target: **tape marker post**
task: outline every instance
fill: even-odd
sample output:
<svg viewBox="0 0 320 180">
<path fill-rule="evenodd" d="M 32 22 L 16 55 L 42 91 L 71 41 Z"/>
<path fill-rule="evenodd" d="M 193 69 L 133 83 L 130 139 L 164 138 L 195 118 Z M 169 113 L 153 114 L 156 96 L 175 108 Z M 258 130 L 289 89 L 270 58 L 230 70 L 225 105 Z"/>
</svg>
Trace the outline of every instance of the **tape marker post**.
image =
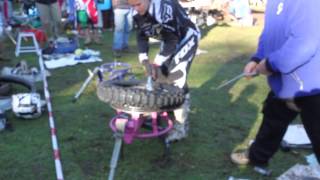
<svg viewBox="0 0 320 180">
<path fill-rule="evenodd" d="M 47 81 L 46 76 L 43 59 L 41 53 L 39 57 L 39 62 L 40 68 L 42 75 L 44 87 L 44 92 L 47 105 L 49 120 L 50 129 L 51 135 L 51 139 L 52 143 L 53 153 L 55 164 L 55 168 L 56 172 L 57 180 L 62 180 L 64 179 L 63 174 L 61 161 L 60 156 L 60 149 L 59 151 L 57 136 L 56 137 L 57 132 L 55 126 L 55 122 L 53 114 L 52 109 L 50 94 L 48 89 L 48 85 Z"/>
</svg>

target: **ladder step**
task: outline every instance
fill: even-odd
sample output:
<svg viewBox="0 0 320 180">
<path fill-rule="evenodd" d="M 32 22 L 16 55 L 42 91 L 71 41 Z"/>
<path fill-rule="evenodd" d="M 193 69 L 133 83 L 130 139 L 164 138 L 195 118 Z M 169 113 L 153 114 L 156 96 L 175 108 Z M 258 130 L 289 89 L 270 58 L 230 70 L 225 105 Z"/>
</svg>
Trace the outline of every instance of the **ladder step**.
<svg viewBox="0 0 320 180">
<path fill-rule="evenodd" d="M 18 37 L 16 45 L 15 55 L 18 56 L 19 56 L 20 53 L 24 53 L 35 52 L 40 56 L 41 50 L 37 41 L 34 33 L 30 32 L 20 32 L 18 35 Z M 23 38 L 24 39 L 26 38 L 32 38 L 32 40 L 33 46 L 27 45 L 29 46 L 22 46 L 21 42 Z"/>
</svg>

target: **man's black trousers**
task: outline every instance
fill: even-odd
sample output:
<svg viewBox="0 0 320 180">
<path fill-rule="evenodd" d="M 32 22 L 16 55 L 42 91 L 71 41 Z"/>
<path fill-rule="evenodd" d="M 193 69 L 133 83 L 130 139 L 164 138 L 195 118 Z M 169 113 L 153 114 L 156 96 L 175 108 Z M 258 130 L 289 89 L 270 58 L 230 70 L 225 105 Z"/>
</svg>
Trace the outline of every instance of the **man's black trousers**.
<svg viewBox="0 0 320 180">
<path fill-rule="evenodd" d="M 263 119 L 262 123 L 255 140 L 251 146 L 249 152 L 249 159 L 252 164 L 261 165 L 266 165 L 270 159 L 278 149 L 285 133 L 290 123 L 295 119 L 297 115 L 300 115 L 302 122 L 309 137 L 313 146 L 313 150 L 319 163 L 320 163 L 320 94 L 310 96 L 302 97 L 295 98 L 294 102 L 302 110 L 299 112 L 289 109 L 285 101 L 278 98 L 273 94 L 275 93 L 270 92 L 267 97 L 264 103 L 263 108 Z"/>
</svg>

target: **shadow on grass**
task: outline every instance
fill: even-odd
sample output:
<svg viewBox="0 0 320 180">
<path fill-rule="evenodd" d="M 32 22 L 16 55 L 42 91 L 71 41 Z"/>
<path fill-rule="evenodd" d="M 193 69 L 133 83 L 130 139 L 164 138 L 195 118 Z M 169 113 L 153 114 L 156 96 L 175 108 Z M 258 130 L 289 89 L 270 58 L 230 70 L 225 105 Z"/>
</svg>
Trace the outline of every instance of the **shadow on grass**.
<svg viewBox="0 0 320 180">
<path fill-rule="evenodd" d="M 191 90 L 192 98 L 191 96 L 192 106 L 190 120 L 190 138 L 186 144 L 191 157 L 195 157 L 189 162 L 202 169 L 196 173 L 202 174 L 203 178 L 218 179 L 227 178 L 232 175 L 235 176 L 243 175 L 248 176 L 250 171 L 239 171 L 236 165 L 232 164 L 229 158 L 230 153 L 239 146 L 250 133 L 252 124 L 254 124 L 257 117 L 258 107 L 247 100 L 256 92 L 257 88 L 255 84 L 243 85 L 243 80 L 241 79 L 218 90 L 214 89 L 225 79 L 230 79 L 242 72 L 242 64 L 245 65 L 243 59 L 248 59 L 248 55 L 244 54 L 232 59 L 226 60 L 216 72 L 212 74 L 212 78 L 208 80 L 198 88 Z"/>
<path fill-rule="evenodd" d="M 201 39 L 205 39 L 206 38 L 208 33 L 213 29 L 217 27 L 229 27 L 231 26 L 224 22 L 219 22 L 211 26 L 206 26 L 206 25 L 199 27 L 199 28 L 201 32 Z"/>
</svg>

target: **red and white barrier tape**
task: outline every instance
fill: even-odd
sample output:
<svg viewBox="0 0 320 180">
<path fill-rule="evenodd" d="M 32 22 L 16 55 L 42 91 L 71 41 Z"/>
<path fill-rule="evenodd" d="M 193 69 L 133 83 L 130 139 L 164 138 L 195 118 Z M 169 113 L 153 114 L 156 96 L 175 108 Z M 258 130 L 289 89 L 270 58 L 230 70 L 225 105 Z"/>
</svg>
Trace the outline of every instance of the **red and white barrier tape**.
<svg viewBox="0 0 320 180">
<path fill-rule="evenodd" d="M 55 122 L 54 119 L 52 109 L 50 94 L 48 89 L 48 85 L 46 77 L 46 71 L 44 67 L 44 63 L 42 57 L 42 56 L 40 53 L 39 59 L 39 63 L 41 71 L 43 76 L 44 92 L 47 105 L 48 112 L 49 118 L 49 122 L 51 134 L 52 145 L 53 149 L 53 153 L 54 157 L 55 165 L 57 180 L 62 180 L 64 179 L 63 175 L 62 166 L 60 158 L 60 153 L 58 145 L 58 142 L 56 134 Z"/>
</svg>

